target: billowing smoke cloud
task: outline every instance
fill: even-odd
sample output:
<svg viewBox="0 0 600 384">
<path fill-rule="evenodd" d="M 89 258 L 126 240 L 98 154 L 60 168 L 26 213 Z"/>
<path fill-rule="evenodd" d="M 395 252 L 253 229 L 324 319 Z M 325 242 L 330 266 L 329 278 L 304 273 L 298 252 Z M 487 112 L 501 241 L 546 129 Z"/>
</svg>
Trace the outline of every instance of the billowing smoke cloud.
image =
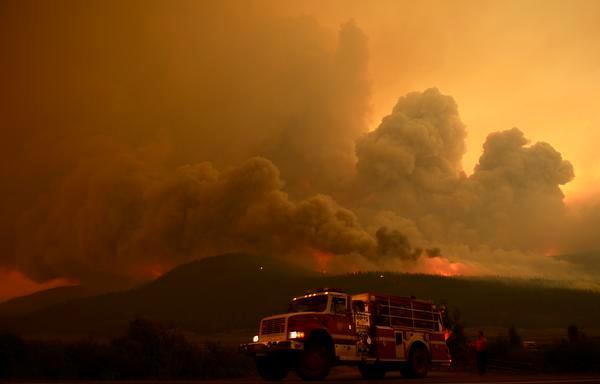
<svg viewBox="0 0 600 384">
<path fill-rule="evenodd" d="M 593 213 L 575 224 L 565 205 L 560 187 L 574 177 L 573 167 L 551 145 L 541 142 L 530 145 L 522 132 L 516 128 L 490 134 L 483 146 L 483 153 L 472 175 L 466 176 L 459 162 L 464 151 L 465 127 L 460 120 L 456 104 L 451 97 L 443 95 L 435 88 L 421 92 L 415 92 L 399 99 L 391 114 L 383 119 L 379 127 L 357 141 L 357 198 L 351 205 L 376 234 L 385 255 L 391 247 L 396 259 L 412 260 L 422 267 L 427 259 L 419 259 L 420 249 L 432 249 L 427 254 L 436 258 L 453 260 L 461 272 L 524 276 L 531 275 L 573 278 L 573 266 L 563 260 L 545 257 L 568 247 L 564 240 L 578 237 L 567 233 L 574 228 L 581 228 L 593 223 Z M 415 253 L 407 252 L 402 245 L 416 244 Z M 579 246 L 569 249 L 585 249 L 582 239 Z M 382 229 L 396 227 L 392 232 Z"/>
<path fill-rule="evenodd" d="M 460 120 L 456 103 L 451 97 L 443 95 L 436 89 L 429 89 L 422 93 L 414 92 L 400 99 L 390 115 L 385 117 L 378 128 L 358 140 L 356 147 L 358 178 L 358 187 L 364 195 L 369 207 L 393 209 L 399 211 L 404 215 L 414 216 L 430 210 L 430 200 L 454 190 L 461 174 L 461 158 L 466 149 L 464 140 L 466 136 L 465 126 Z"/>
<path fill-rule="evenodd" d="M 0 94 L 1 138 L 0 181 L 4 187 L 0 201 L 0 268 L 18 269 L 36 282 L 62 278 L 98 285 L 144 279 L 184 261 L 228 251 L 257 252 L 313 262 L 311 255 L 351 269 L 379 268 L 438 273 L 534 274 L 562 277 L 570 262 L 540 256 L 550 250 L 599 248 L 592 235 L 577 239 L 572 228 L 594 222 L 599 215 L 578 215 L 566 209 L 559 186 L 574 178 L 572 166 L 547 143 L 529 144 L 519 129 L 492 133 L 484 144 L 484 152 L 473 174 L 467 177 L 461 164 L 467 134 L 454 99 L 434 89 L 406 94 L 373 132 L 366 132 L 370 103 L 367 38 L 353 21 L 342 24 L 337 32 L 324 28 L 310 17 L 284 18 L 271 13 L 266 3 L 146 2 L 87 2 L 85 7 L 72 0 L 56 3 L 10 2 L 3 6 L 0 40 L 5 58 L 0 77 L 5 92 Z"/>
<path fill-rule="evenodd" d="M 477 230 L 482 239 L 490 244 L 507 248 L 533 249 L 544 251 L 555 244 L 563 229 L 562 225 L 565 218 L 565 209 L 562 193 L 559 186 L 568 182 L 574 177 L 572 165 L 547 143 L 539 142 L 527 147 L 528 142 L 520 130 L 514 128 L 510 130 L 491 134 L 486 140 L 483 153 L 473 175 L 469 178 L 461 193 L 468 206 L 465 211 L 470 227 Z"/>
<path fill-rule="evenodd" d="M 378 243 L 378 255 L 384 257 L 390 257 L 415 261 L 421 256 L 422 250 L 421 248 L 412 249 L 409 241 L 405 235 L 396 230 L 389 230 L 385 227 L 382 227 L 375 232 Z"/>
<path fill-rule="evenodd" d="M 281 189 L 282 184 L 277 168 L 268 160 L 261 158 L 251 158 L 238 167 L 220 173 L 207 163 L 181 167 L 174 176 L 149 197 L 149 209 L 142 219 L 142 225 L 134 235 L 132 254 L 140 254 L 140 247 L 146 252 L 169 256 L 173 250 L 179 253 L 178 260 L 185 260 L 230 251 L 249 251 L 284 255 L 302 248 L 313 248 L 334 254 L 367 253 L 375 246 L 374 238 L 363 230 L 352 212 L 339 206 L 330 197 L 319 195 L 294 203 Z"/>
<path fill-rule="evenodd" d="M 173 173 L 164 174 L 127 155 L 117 155 L 111 159 L 103 158 L 85 165 L 66 179 L 55 195 L 27 211 L 19 224 L 16 256 L 19 268 L 38 280 L 65 277 L 82 279 L 89 283 L 109 275 L 115 275 L 125 280 L 145 278 L 146 266 L 169 267 L 185 261 L 230 251 L 241 251 L 285 255 L 311 248 L 334 254 L 368 254 L 376 248 L 376 240 L 362 229 L 353 213 L 341 207 L 327 196 L 315 196 L 294 204 L 281 189 L 282 183 L 277 169 L 268 159 L 251 158 L 238 167 L 220 173 L 209 163 L 181 166 Z"/>
<path fill-rule="evenodd" d="M 253 250 L 272 247 L 273 253 L 291 241 L 265 235 L 287 220 L 306 221 L 307 230 L 297 227 L 293 234 L 331 251 L 364 249 L 348 236 L 336 238 L 330 224 L 313 233 L 312 225 L 324 219 L 327 211 L 345 225 L 352 225 L 352 213 L 335 208 L 332 198 L 322 196 L 303 201 L 292 210 L 282 197 L 260 207 L 274 210 L 276 202 L 292 212 L 263 220 L 264 235 L 258 236 L 259 219 L 251 232 L 222 227 L 208 236 L 202 233 L 238 213 L 230 203 L 253 205 L 255 195 L 249 195 L 264 179 L 249 179 L 220 193 L 235 193 L 239 196 L 195 212 L 190 225 L 163 224 L 177 219 L 164 204 L 171 204 L 186 212 L 205 197 L 189 197 L 176 188 L 187 188 L 190 196 L 198 184 L 180 174 L 185 171 L 210 180 L 210 173 L 238 166 L 252 156 L 263 156 L 272 161 L 284 176 L 280 186 L 299 200 L 331 191 L 351 179 L 354 172 L 354 141 L 366 128 L 369 100 L 367 38 L 353 22 L 344 23 L 337 32 L 325 29 L 310 17 L 284 18 L 272 16 L 267 3 L 250 4 L 181 2 L 174 6 L 160 1 L 92 2 L 83 7 L 75 1 L 67 0 L 52 5 L 13 1 L 3 5 L 2 18 L 3 85 L 0 113 L 2 121 L 0 180 L 4 188 L 0 202 L 0 266 L 23 269 L 29 277 L 40 281 L 61 275 L 85 280 L 104 280 L 105 273 L 126 276 L 134 263 L 154 263 L 152 249 L 160 249 L 169 266 L 189 257 L 203 255 L 254 241 Z M 150 246 L 149 234 L 167 237 Z M 171 187 L 164 200 L 157 195 Z M 166 199 L 171 192 L 183 200 Z M 267 237 L 273 237 L 273 244 L 265 245 Z"/>
<path fill-rule="evenodd" d="M 411 219 L 427 240 L 442 242 L 459 242 L 471 245 L 485 244 L 508 248 L 531 249 L 548 246 L 551 239 L 558 238 L 561 218 L 565 215 L 562 193 L 559 186 L 573 179 L 572 165 L 547 143 L 539 143 L 529 146 L 522 132 L 516 129 L 490 134 L 483 146 L 484 151 L 472 175 L 465 176 L 460 163 L 465 147 L 465 127 L 460 120 L 455 101 L 434 88 L 420 93 L 412 93 L 400 99 L 390 115 L 384 118 L 380 126 L 358 141 L 357 146 L 359 184 L 363 194 L 361 204 L 368 210 L 389 209 L 400 217 Z"/>
</svg>

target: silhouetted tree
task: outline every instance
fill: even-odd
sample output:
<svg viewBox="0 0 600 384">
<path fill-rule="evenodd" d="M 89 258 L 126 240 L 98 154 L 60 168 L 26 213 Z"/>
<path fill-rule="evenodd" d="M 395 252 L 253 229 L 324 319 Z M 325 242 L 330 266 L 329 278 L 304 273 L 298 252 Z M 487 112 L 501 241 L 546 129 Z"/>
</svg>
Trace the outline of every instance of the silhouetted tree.
<svg viewBox="0 0 600 384">
<path fill-rule="evenodd" d="M 0 378 L 11 378 L 17 376 L 23 367 L 26 357 L 26 347 L 24 341 L 16 335 L 8 333 L 0 335 Z"/>
<path fill-rule="evenodd" d="M 515 326 L 511 326 L 508 330 L 508 343 L 510 348 L 513 349 L 521 349 L 523 345 L 522 344 L 522 339 L 517 330 Z"/>
<path fill-rule="evenodd" d="M 252 360 L 238 353 L 237 349 L 225 347 L 218 343 L 208 342 L 201 344 L 191 342 L 175 326 L 166 326 L 141 318 L 135 318 L 129 325 L 126 334 L 109 342 L 99 342 L 92 339 L 70 342 L 24 340 L 13 334 L 0 334 L 0 379 L 153 379 L 194 379 L 238 377 L 247 374 L 253 367 Z"/>
<path fill-rule="evenodd" d="M 546 369 L 553 371 L 574 372 L 579 372 L 595 370 L 600 370 L 600 341 L 586 338 L 577 325 L 570 325 L 567 329 L 567 339 L 563 341 L 553 348 L 546 351 L 545 356 Z"/>
<path fill-rule="evenodd" d="M 580 334 L 579 327 L 573 324 L 568 326 L 567 330 L 567 334 L 569 342 L 574 343 L 578 342 L 580 338 Z"/>
</svg>

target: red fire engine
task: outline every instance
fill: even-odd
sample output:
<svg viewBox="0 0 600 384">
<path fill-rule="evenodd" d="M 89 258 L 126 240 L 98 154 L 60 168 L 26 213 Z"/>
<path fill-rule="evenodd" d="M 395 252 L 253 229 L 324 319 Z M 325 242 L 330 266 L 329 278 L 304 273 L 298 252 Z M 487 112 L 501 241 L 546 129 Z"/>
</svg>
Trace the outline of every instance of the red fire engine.
<svg viewBox="0 0 600 384">
<path fill-rule="evenodd" d="M 413 298 L 367 293 L 349 295 L 337 289 L 318 289 L 292 299 L 288 313 L 263 318 L 260 323 L 259 335 L 254 336 L 252 343 L 244 344 L 239 348 L 255 358 L 259 375 L 269 381 L 282 380 L 292 368 L 303 380 L 320 380 L 326 378 L 332 365 L 356 365 L 364 378 L 382 378 L 387 371 L 399 369 L 403 376 L 414 378 L 425 377 L 431 365 L 449 366 L 451 360 L 445 340 L 440 310 L 430 301 Z"/>
</svg>

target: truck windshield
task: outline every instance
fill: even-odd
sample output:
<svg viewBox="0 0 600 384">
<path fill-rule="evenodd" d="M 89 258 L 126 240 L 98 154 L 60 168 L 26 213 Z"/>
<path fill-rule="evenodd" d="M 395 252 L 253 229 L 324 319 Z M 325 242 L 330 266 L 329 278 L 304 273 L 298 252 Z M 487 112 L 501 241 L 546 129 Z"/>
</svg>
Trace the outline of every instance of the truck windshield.
<svg viewBox="0 0 600 384">
<path fill-rule="evenodd" d="M 304 298 L 300 298 L 292 301 L 290 304 L 289 312 L 321 312 L 325 311 L 327 307 L 328 297 L 327 295 L 320 295 L 311 297 Z"/>
</svg>

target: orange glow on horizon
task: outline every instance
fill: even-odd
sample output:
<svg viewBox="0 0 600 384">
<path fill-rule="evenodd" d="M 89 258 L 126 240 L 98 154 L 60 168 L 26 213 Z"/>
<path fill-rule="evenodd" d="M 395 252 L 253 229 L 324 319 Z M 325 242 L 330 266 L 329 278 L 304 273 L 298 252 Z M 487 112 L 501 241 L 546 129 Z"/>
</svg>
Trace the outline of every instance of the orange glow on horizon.
<svg viewBox="0 0 600 384">
<path fill-rule="evenodd" d="M 17 270 L 7 269 L 0 269 L 0 281 L 3 281 L 0 285 L 0 301 L 4 301 L 13 298 L 28 295 L 40 291 L 63 286 L 69 286 L 78 285 L 77 281 L 64 278 L 53 279 L 49 281 L 41 283 L 36 282 L 30 279 Z"/>
<path fill-rule="evenodd" d="M 549 257 L 551 257 L 560 254 L 560 250 L 556 247 L 555 247 L 551 246 L 553 247 L 548 247 L 543 253 L 544 256 Z"/>
<path fill-rule="evenodd" d="M 136 280 L 144 281 L 157 279 L 172 269 L 172 265 L 162 264 L 157 262 L 153 263 L 146 264 L 137 269 L 131 273 L 131 277 Z"/>
<path fill-rule="evenodd" d="M 440 257 L 430 258 L 424 259 L 423 263 L 424 267 L 424 272 L 436 275 L 447 276 L 458 276 L 467 274 L 468 270 L 464 264 L 457 262 L 450 262 L 448 259 Z"/>
<path fill-rule="evenodd" d="M 325 251 L 319 250 L 312 247 L 310 250 L 316 264 L 316 270 L 323 273 L 327 272 L 334 255 Z"/>
</svg>

